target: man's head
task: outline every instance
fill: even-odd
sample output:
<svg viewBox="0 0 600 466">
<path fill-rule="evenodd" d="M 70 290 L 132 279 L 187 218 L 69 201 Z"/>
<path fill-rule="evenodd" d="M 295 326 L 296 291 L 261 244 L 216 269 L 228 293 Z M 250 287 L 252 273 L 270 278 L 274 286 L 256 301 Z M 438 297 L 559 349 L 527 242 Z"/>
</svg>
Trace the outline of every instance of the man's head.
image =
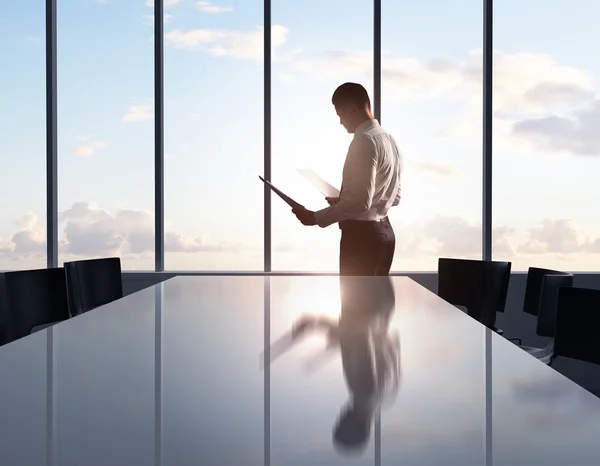
<svg viewBox="0 0 600 466">
<path fill-rule="evenodd" d="M 362 85 L 355 83 L 348 82 L 339 86 L 332 95 L 332 102 L 340 119 L 340 124 L 342 124 L 349 133 L 354 133 L 357 127 L 365 121 L 373 118 L 370 101 L 367 91 Z"/>
<path fill-rule="evenodd" d="M 354 409 L 348 405 L 334 427 L 333 434 L 333 439 L 334 447 L 341 453 L 347 454 L 360 453 L 364 451 L 369 441 L 372 419 L 372 413 Z"/>
</svg>

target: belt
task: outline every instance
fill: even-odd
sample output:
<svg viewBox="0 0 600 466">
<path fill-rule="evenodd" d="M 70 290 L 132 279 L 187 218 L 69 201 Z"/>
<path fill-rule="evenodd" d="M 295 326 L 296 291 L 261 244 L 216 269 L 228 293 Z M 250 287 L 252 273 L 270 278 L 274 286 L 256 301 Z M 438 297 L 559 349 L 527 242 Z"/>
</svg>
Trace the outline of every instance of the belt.
<svg viewBox="0 0 600 466">
<path fill-rule="evenodd" d="M 355 225 L 353 226 L 369 225 L 367 224 L 379 223 L 389 221 L 387 216 L 383 218 L 378 220 L 346 220 L 339 222 L 339 228 L 342 229 L 345 227 Z"/>
</svg>

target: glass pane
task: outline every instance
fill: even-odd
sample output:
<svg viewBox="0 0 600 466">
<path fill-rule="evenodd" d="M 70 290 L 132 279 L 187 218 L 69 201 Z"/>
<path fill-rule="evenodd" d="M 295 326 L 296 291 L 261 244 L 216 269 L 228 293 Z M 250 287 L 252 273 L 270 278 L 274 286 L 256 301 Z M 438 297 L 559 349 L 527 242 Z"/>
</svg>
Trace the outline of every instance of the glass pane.
<svg viewBox="0 0 600 466">
<path fill-rule="evenodd" d="M 154 269 L 154 187 L 153 62 L 152 28 L 143 17 L 152 11 L 141 2 L 59 2 L 57 15 L 58 27 L 58 123 L 59 164 L 58 168 L 59 232 L 59 262 L 106 256 L 121 256 L 123 269 Z"/>
<path fill-rule="evenodd" d="M 0 75 L 0 158 L 3 168 L 0 174 L 0 191 L 3 200 L 0 221 L 0 270 L 42 268 L 46 266 L 46 139 L 45 48 L 45 2 L 41 0 L 24 0 L 3 5 L 0 17 L 0 53 L 3 65 Z"/>
<path fill-rule="evenodd" d="M 165 268 L 172 270 L 263 270 L 263 186 L 258 177 L 263 170 L 263 0 L 238 1 L 228 3 L 192 2 L 167 2 L 165 34 Z M 274 42 L 281 38 L 280 30 L 273 28 Z"/>
<path fill-rule="evenodd" d="M 273 130 L 272 182 L 311 210 L 319 210 L 327 206 L 323 195 L 297 172 L 297 168 L 310 168 L 339 189 L 344 161 L 352 136 L 341 126 L 331 101 L 332 94 L 339 84 L 349 81 L 362 83 L 373 100 L 373 2 L 365 0 L 338 0 L 325 2 L 314 0 L 293 3 L 280 0 L 273 2 L 273 23 L 279 35 L 279 41 L 273 40 Z M 339 242 L 340 232 L 336 224 L 325 229 L 303 226 L 279 197 L 272 197 L 273 270 L 338 271 Z"/>
<path fill-rule="evenodd" d="M 495 4 L 494 109 L 494 259 L 513 260 L 513 270 L 524 271 L 530 266 L 576 271 L 597 271 L 600 260 L 600 223 L 597 212 L 600 199 L 597 180 L 600 169 L 600 140 L 597 127 L 600 120 L 596 81 L 600 74 L 600 65 L 595 58 L 598 30 L 594 20 L 600 8 L 596 2 L 585 2 L 578 10 L 568 1 L 545 2 L 537 0 L 524 3 L 509 0 Z"/>
<path fill-rule="evenodd" d="M 431 2 L 382 1 L 382 123 L 396 138 L 405 161 L 400 205 L 391 210 L 390 217 L 397 238 L 395 259 L 391 269 L 395 271 L 436 271 L 439 256 L 481 259 L 482 161 L 482 6 L 479 0 L 455 0 L 436 4 L 433 15 Z"/>
</svg>

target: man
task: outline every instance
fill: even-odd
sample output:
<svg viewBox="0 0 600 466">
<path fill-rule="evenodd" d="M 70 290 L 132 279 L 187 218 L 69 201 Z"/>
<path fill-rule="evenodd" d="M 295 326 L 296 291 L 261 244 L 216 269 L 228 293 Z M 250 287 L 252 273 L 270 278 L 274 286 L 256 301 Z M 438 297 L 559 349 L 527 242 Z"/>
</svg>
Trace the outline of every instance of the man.
<svg viewBox="0 0 600 466">
<path fill-rule="evenodd" d="M 349 133 L 354 133 L 354 137 L 349 147 L 343 170 L 343 178 L 339 198 L 326 198 L 331 207 L 315 212 L 305 209 L 292 209 L 298 219 L 306 226 L 318 225 L 323 228 L 338 222 L 341 230 L 340 255 L 340 275 L 375 276 L 388 275 L 392 264 L 395 247 L 395 234 L 387 216 L 388 212 L 391 207 L 399 204 L 401 191 L 400 182 L 402 167 L 402 156 L 393 137 L 382 128 L 372 114 L 370 102 L 367 92 L 362 85 L 354 83 L 344 83 L 335 90 L 332 101 L 341 123 Z"/>
</svg>

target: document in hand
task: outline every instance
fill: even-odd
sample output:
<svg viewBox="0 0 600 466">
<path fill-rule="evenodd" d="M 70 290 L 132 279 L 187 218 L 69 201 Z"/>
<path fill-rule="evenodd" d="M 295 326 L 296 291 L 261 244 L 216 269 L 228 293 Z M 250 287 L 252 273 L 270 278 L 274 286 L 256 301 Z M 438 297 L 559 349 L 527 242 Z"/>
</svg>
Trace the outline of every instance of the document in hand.
<svg viewBox="0 0 600 466">
<path fill-rule="evenodd" d="M 297 208 L 304 209 L 304 206 L 297 202 L 277 188 L 272 184 L 268 181 L 263 178 L 259 175 L 259 177 L 266 185 L 289 205 L 293 208 Z"/>
<path fill-rule="evenodd" d="M 339 197 L 340 191 L 336 188 L 327 182 L 311 169 L 298 169 L 299 172 L 321 192 L 324 196 L 329 197 Z"/>
</svg>

